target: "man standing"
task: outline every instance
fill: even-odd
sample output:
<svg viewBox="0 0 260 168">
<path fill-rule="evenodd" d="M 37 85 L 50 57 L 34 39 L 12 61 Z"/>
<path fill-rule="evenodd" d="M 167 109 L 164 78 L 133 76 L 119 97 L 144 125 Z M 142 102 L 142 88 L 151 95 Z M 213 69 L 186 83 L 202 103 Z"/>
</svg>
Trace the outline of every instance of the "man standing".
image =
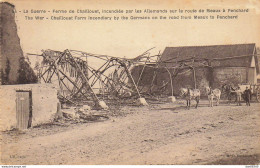
<svg viewBox="0 0 260 168">
<path fill-rule="evenodd" d="M 237 97 L 236 98 L 238 107 L 239 106 L 241 106 L 241 93 L 242 95 L 241 90 L 239 86 L 238 87 L 236 91 L 236 95 Z"/>
<path fill-rule="evenodd" d="M 187 103 L 187 108 L 190 109 L 191 95 L 191 90 L 188 86 L 187 91 L 186 99 Z"/>
<path fill-rule="evenodd" d="M 246 87 L 246 91 L 245 89 L 244 94 L 247 107 L 248 106 L 250 106 L 251 92 L 250 88 L 249 90 L 248 87 Z"/>
<path fill-rule="evenodd" d="M 214 96 L 213 91 L 211 87 L 209 87 L 208 96 L 209 102 L 209 106 L 212 107 L 213 107 L 213 100 Z"/>
</svg>

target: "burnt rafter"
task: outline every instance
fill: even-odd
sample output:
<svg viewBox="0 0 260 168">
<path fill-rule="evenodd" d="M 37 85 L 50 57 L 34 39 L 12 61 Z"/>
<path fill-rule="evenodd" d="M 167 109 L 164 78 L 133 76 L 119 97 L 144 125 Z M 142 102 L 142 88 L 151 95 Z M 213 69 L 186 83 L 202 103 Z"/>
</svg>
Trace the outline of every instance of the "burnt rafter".
<svg viewBox="0 0 260 168">
<path fill-rule="evenodd" d="M 120 97 L 121 95 L 125 95 L 126 92 L 136 93 L 140 97 L 141 97 L 140 93 L 131 73 L 131 68 L 136 64 L 140 63 L 144 60 L 148 63 L 147 51 L 134 59 L 130 59 L 114 57 L 110 56 L 92 54 L 80 51 L 72 50 L 66 50 L 62 51 L 47 50 L 43 50 L 41 55 L 31 54 L 30 55 L 42 56 L 43 58 L 40 68 L 38 69 L 39 73 L 39 77 L 46 83 L 57 83 L 59 87 L 59 98 L 64 102 L 77 102 L 75 101 L 81 98 L 89 100 L 93 100 L 97 104 L 100 100 L 98 92 L 95 87 L 98 87 L 99 89 L 103 89 L 102 94 L 116 93 L 115 95 Z M 103 63 L 97 68 L 93 66 L 96 64 L 89 64 L 88 60 L 93 58 L 97 59 L 99 63 Z M 153 59 L 148 59 L 150 63 Z"/>
<path fill-rule="evenodd" d="M 55 51 L 51 50 L 45 50 L 42 54 L 43 58 L 42 65 L 40 72 L 44 72 L 40 74 L 40 76 L 44 82 L 49 83 L 56 81 L 58 81 L 59 85 L 59 97 L 65 101 L 72 101 L 72 95 L 78 95 L 74 93 L 80 93 L 82 97 L 88 98 L 89 96 L 92 97 L 95 101 L 99 101 L 97 97 L 91 89 L 88 84 L 87 74 L 88 72 L 84 69 L 88 66 L 87 65 L 86 61 L 80 60 L 82 59 L 75 58 L 72 56 L 69 50 L 65 50 L 64 52 Z"/>
<path fill-rule="evenodd" d="M 39 77 L 46 83 L 51 83 L 56 82 L 59 87 L 59 98 L 65 102 L 78 102 L 74 100 L 82 99 L 93 100 L 96 105 L 99 101 L 101 93 L 103 98 L 107 97 L 105 95 L 109 95 L 108 97 L 127 97 L 135 95 L 141 98 L 142 94 L 151 94 L 155 79 L 159 71 L 166 71 L 169 75 L 169 79 L 165 83 L 165 85 L 170 83 L 172 88 L 172 82 L 177 75 L 186 72 L 185 69 L 203 66 L 210 66 L 208 59 L 200 59 L 193 57 L 180 60 L 173 59 L 164 61 L 161 60 L 161 54 L 154 55 L 150 55 L 151 48 L 140 55 L 132 59 L 122 58 L 104 55 L 93 54 L 75 50 L 69 50 L 67 49 L 62 52 L 61 51 L 47 50 L 43 50 L 42 54 L 36 56 L 42 56 L 43 58 L 42 63 L 39 69 Z M 141 78 L 145 77 L 145 68 L 150 68 L 154 69 L 151 81 L 150 89 L 143 91 L 143 86 L 141 86 Z M 133 68 L 139 65 L 143 66 L 141 72 L 136 80 L 133 78 L 132 73 Z M 95 58 L 95 64 L 91 63 Z M 37 54 L 29 54 L 33 56 Z M 164 85 L 160 88 L 166 87 Z"/>
</svg>

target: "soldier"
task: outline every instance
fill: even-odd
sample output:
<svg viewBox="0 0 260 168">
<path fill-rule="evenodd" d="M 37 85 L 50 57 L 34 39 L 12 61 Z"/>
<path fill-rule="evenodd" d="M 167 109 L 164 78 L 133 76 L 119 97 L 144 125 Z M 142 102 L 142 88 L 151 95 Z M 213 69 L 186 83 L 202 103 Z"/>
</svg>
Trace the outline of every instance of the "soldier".
<svg viewBox="0 0 260 168">
<path fill-rule="evenodd" d="M 251 93 L 252 95 L 250 88 L 249 90 L 247 86 L 246 89 L 244 92 L 245 99 L 247 107 L 248 106 L 250 106 Z"/>
</svg>

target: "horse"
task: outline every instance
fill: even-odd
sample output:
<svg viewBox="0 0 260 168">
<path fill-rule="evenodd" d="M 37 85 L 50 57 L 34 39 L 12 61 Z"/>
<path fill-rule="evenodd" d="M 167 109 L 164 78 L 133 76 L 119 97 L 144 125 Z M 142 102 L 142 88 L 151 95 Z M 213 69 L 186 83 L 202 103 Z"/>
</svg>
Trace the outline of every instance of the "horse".
<svg viewBox="0 0 260 168">
<path fill-rule="evenodd" d="M 229 104 L 231 101 L 232 97 L 237 97 L 236 89 L 235 88 L 230 85 L 232 84 L 226 84 L 222 85 L 222 93 L 225 93 L 227 100 L 228 98 Z"/>
<path fill-rule="evenodd" d="M 196 105 L 195 108 L 197 108 L 199 103 L 200 97 L 200 91 L 199 89 L 195 89 L 181 88 L 180 91 L 180 97 L 183 97 L 184 96 L 186 100 L 187 104 L 186 108 L 187 107 L 189 110 L 190 108 L 191 102 L 190 104 L 191 99 L 194 99 L 196 101 Z"/>
<path fill-rule="evenodd" d="M 237 100 L 242 98 L 241 97 L 244 99 L 244 97 L 243 93 L 238 85 L 238 87 L 233 87 L 229 84 L 224 84 L 222 87 L 222 92 L 226 94 L 227 97 L 229 102 L 228 102 L 230 105 L 233 96 L 234 98 L 235 96 L 235 103 L 236 101 L 239 105 L 241 100 Z"/>
<path fill-rule="evenodd" d="M 217 89 L 212 90 L 210 87 L 206 87 L 206 92 L 208 96 L 209 104 L 210 107 L 213 107 L 213 101 L 215 97 L 216 100 L 216 106 L 218 106 L 221 94 L 221 90 L 216 88 Z"/>
</svg>

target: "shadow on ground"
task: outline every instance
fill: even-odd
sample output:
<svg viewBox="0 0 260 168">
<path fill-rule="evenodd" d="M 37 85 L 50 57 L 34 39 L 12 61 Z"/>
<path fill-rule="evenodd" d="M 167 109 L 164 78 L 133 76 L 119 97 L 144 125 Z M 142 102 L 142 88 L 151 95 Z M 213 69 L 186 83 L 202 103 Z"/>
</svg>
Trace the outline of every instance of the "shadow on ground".
<svg viewBox="0 0 260 168">
<path fill-rule="evenodd" d="M 240 155 L 236 156 L 232 155 L 227 155 L 228 158 L 224 159 L 221 159 L 217 161 L 210 163 L 206 163 L 209 165 L 258 165 L 260 162 L 260 154 L 256 154 L 254 155 Z"/>
</svg>

